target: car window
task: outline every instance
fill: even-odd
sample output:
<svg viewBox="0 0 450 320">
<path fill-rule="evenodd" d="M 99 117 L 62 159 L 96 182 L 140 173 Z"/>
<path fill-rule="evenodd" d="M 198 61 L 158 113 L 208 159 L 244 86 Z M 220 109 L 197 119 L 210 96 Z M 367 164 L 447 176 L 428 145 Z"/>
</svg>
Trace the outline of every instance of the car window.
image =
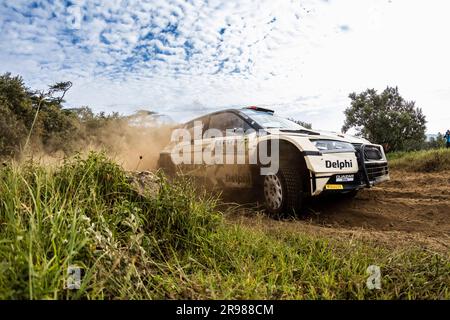
<svg viewBox="0 0 450 320">
<path fill-rule="evenodd" d="M 297 130 L 302 130 L 307 129 L 302 126 L 290 120 L 268 113 L 264 112 L 260 112 L 251 110 L 244 110 L 243 112 L 248 115 L 248 116 L 262 127 L 267 129 L 272 128 L 280 129 Z"/>
<path fill-rule="evenodd" d="M 207 116 L 200 118 L 189 122 L 184 125 L 184 129 L 188 129 L 192 139 L 193 137 L 194 139 L 194 126 L 199 125 L 199 123 L 202 127 L 201 133 L 202 137 L 205 131 L 208 127 L 209 117 Z"/>
<path fill-rule="evenodd" d="M 241 135 L 251 127 L 242 118 L 233 113 L 229 112 L 222 113 L 211 115 L 210 119 L 209 128 L 217 129 L 221 131 L 225 135 L 227 130 L 234 130 L 234 133 Z"/>
</svg>

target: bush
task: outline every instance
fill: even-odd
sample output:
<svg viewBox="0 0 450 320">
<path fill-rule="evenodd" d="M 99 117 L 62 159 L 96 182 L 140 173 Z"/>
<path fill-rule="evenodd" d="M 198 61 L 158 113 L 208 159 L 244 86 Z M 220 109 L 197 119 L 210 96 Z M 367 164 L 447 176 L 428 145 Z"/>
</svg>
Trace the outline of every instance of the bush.
<svg viewBox="0 0 450 320">
<path fill-rule="evenodd" d="M 125 172 L 118 166 L 103 155 L 91 153 L 87 159 L 77 157 L 52 170 L 29 163 L 19 166 L 8 166 L 0 171 L 0 216 L 1 226 L 0 259 L 3 263 L 0 275 L 0 298 L 18 298 L 111 297 L 121 296 L 120 287 L 126 285 L 132 288 L 141 276 L 149 277 L 158 267 L 155 258 L 169 258 L 173 251 L 199 246 L 208 233 L 212 231 L 220 220 L 220 215 L 212 210 L 215 201 L 208 199 L 194 199 L 193 192 L 186 184 L 169 186 L 161 176 L 161 192 L 155 197 L 144 197 L 133 189 Z M 85 270 L 86 286 L 74 294 L 63 289 L 67 267 L 72 264 L 78 265 Z"/>
</svg>

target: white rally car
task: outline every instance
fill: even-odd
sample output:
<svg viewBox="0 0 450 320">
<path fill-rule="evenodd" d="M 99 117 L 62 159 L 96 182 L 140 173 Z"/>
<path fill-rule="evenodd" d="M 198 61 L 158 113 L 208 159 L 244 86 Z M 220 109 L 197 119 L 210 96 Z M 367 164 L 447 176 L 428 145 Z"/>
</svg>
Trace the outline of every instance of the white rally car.
<svg viewBox="0 0 450 320">
<path fill-rule="evenodd" d="M 354 196 L 359 189 L 371 186 L 389 179 L 388 163 L 382 146 L 371 143 L 364 139 L 342 134 L 308 129 L 294 122 L 276 115 L 272 110 L 256 107 L 249 107 L 241 109 L 230 109 L 209 114 L 186 123 L 179 128 L 188 134 L 188 138 L 176 139 L 160 153 L 159 167 L 169 174 L 180 173 L 200 179 L 207 186 L 213 188 L 244 190 L 256 192 L 262 197 L 268 212 L 276 214 L 300 210 L 304 199 L 326 193 L 337 193 L 346 196 Z M 274 167 L 273 173 L 269 171 L 263 174 L 261 169 L 269 166 Z M 262 144 L 268 157 L 262 158 Z M 268 165 L 267 158 L 273 162 Z M 216 161 L 211 161 L 212 156 Z"/>
</svg>

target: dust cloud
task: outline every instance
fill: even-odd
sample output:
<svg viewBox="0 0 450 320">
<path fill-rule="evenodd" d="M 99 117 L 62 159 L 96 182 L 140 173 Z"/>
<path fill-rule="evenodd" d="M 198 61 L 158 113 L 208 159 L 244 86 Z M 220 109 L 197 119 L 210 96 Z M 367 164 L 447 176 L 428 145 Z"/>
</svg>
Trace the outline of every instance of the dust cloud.
<svg viewBox="0 0 450 320">
<path fill-rule="evenodd" d="M 90 144 L 89 150 L 105 150 L 107 154 L 113 158 L 127 170 L 133 171 L 154 170 L 156 169 L 160 151 L 170 142 L 171 133 L 173 127 L 168 125 L 156 125 L 148 127 L 133 126 L 123 122 L 121 123 L 112 123 L 101 129 L 98 134 L 98 141 Z"/>
<path fill-rule="evenodd" d="M 148 123 L 145 125 L 134 125 L 125 119 L 117 119 L 92 130 L 86 130 L 83 136 L 75 138 L 67 143 L 71 145 L 70 152 L 58 150 L 47 151 L 39 141 L 35 141 L 28 151 L 21 154 L 20 161 L 26 161 L 30 160 L 45 165 L 57 165 L 63 162 L 67 158 L 77 154 L 84 156 L 93 151 L 102 152 L 122 166 L 126 171 L 151 171 L 157 169 L 157 163 L 160 151 L 169 144 L 172 131 L 175 125 L 152 123 Z"/>
</svg>

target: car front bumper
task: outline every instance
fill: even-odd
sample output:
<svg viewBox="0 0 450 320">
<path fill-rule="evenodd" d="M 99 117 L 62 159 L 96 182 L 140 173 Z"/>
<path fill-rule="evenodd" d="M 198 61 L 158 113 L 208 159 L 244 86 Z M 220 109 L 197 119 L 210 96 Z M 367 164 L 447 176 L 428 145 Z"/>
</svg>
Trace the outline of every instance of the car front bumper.
<svg viewBox="0 0 450 320">
<path fill-rule="evenodd" d="M 383 159 L 368 159 L 364 151 L 365 145 L 355 146 L 356 151 L 355 153 L 358 165 L 358 172 L 348 172 L 344 173 L 340 172 L 318 173 L 311 173 L 311 195 L 315 196 L 322 193 L 329 193 L 344 192 L 361 189 L 362 188 L 369 188 L 375 185 L 390 179 L 389 172 L 389 168 L 384 153 L 379 157 Z"/>
</svg>

